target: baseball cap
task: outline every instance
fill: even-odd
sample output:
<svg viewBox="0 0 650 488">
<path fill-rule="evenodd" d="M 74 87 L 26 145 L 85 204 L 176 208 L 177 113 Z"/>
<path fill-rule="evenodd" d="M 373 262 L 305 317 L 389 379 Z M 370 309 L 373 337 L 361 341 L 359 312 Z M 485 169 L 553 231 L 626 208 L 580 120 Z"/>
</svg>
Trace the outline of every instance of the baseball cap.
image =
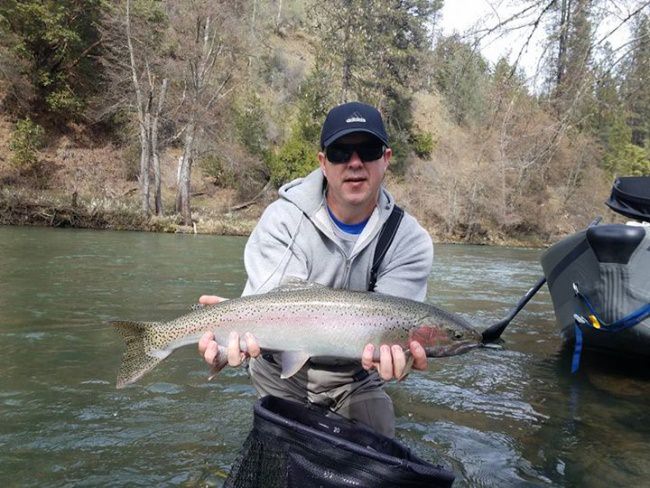
<svg viewBox="0 0 650 488">
<path fill-rule="evenodd" d="M 369 133 L 382 141 L 384 145 L 388 146 L 388 138 L 381 115 L 375 107 L 359 102 L 349 102 L 332 108 L 328 114 L 322 127 L 320 143 L 323 149 L 341 137 L 350 133 L 361 132 Z"/>
</svg>

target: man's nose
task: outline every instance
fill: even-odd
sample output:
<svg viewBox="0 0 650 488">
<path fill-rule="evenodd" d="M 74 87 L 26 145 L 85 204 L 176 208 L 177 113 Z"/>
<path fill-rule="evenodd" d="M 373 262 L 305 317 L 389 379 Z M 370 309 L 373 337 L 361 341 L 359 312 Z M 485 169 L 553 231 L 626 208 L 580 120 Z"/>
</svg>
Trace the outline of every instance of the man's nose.
<svg viewBox="0 0 650 488">
<path fill-rule="evenodd" d="M 354 150 L 348 162 L 348 166 L 358 166 L 363 165 L 363 162 L 359 156 L 356 150 Z"/>
</svg>

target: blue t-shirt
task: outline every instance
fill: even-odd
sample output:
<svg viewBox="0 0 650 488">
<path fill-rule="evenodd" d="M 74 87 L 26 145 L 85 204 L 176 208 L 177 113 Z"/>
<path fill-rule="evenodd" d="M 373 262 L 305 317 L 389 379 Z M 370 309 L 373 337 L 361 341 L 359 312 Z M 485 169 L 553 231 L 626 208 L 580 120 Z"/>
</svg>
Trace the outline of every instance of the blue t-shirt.
<svg viewBox="0 0 650 488">
<path fill-rule="evenodd" d="M 357 235 L 361 234 L 366 225 L 369 220 L 369 218 L 359 223 L 355 224 L 348 224 L 344 223 L 337 219 L 329 207 L 327 205 L 327 209 L 331 219 L 340 230 L 348 234 Z"/>
</svg>

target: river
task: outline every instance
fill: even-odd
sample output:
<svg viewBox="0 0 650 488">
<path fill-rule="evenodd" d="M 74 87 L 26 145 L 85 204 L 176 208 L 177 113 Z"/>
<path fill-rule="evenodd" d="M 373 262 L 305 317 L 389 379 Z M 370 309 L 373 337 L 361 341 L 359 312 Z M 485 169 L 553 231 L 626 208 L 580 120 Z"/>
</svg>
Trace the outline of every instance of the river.
<svg viewBox="0 0 650 488">
<path fill-rule="evenodd" d="M 232 237 L 0 227 L 0 486 L 220 486 L 252 424 L 252 405 L 257 398 L 244 370 L 226 368 L 215 381 L 207 382 L 208 369 L 191 346 L 180 350 L 134 386 L 116 391 L 115 379 L 123 347 L 109 320 L 166 320 L 186 312 L 202 293 L 238 297 L 245 281 L 242 256 L 245 239 Z M 545 286 L 505 331 L 502 347 L 477 350 L 462 356 L 431 360 L 428 372 L 411 374 L 405 382 L 387 386 L 396 403 L 397 437 L 425 459 L 444 464 L 457 474 L 456 487 L 583 486 L 650 486 L 650 468 L 644 451 L 650 447 L 650 376 L 646 367 L 585 353 L 578 374 L 570 374 L 570 351 L 563 349 Z M 427 301 L 458 313 L 480 327 L 500 320 L 541 274 L 538 250 L 437 244 Z"/>
</svg>

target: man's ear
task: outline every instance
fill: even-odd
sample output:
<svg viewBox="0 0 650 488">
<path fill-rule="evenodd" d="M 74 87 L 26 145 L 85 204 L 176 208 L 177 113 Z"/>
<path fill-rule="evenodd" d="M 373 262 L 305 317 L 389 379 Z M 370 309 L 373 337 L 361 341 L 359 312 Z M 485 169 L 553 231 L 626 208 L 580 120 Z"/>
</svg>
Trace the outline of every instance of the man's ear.
<svg viewBox="0 0 650 488">
<path fill-rule="evenodd" d="M 318 155 L 319 164 L 322 172 L 325 178 L 327 178 L 326 169 L 326 156 L 323 152 L 319 152 Z"/>
<path fill-rule="evenodd" d="M 387 147 L 384 153 L 384 156 L 386 164 L 386 168 L 390 165 L 390 161 L 392 156 L 392 149 Z"/>
</svg>

